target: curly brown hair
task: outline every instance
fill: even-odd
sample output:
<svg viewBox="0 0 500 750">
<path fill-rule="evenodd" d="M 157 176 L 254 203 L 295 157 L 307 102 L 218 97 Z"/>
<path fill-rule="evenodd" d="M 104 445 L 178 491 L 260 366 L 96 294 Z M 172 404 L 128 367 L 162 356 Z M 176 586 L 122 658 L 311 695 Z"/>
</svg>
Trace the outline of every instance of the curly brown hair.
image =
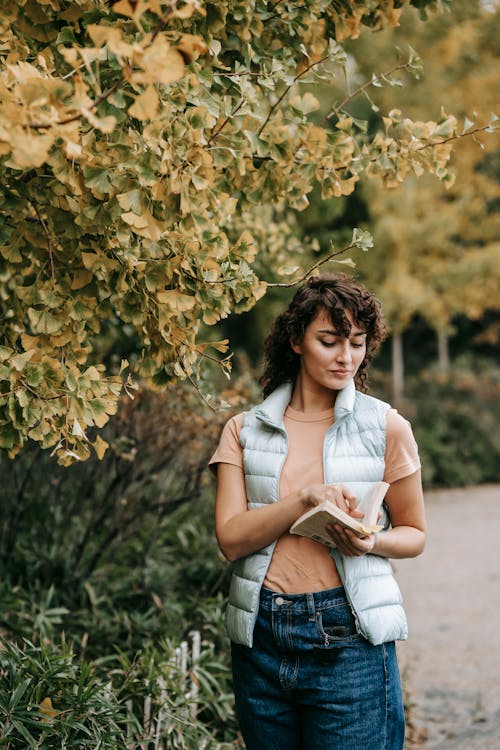
<svg viewBox="0 0 500 750">
<path fill-rule="evenodd" d="M 351 325 L 346 315 L 347 310 L 355 324 L 367 333 L 366 346 L 366 355 L 355 376 L 355 384 L 362 392 L 367 390 L 367 367 L 387 334 L 387 330 L 380 304 L 366 288 L 352 277 L 342 273 L 334 274 L 330 273 L 312 277 L 300 286 L 286 310 L 279 315 L 274 322 L 264 344 L 264 371 L 259 381 L 265 397 L 280 385 L 286 382 L 295 382 L 300 368 L 300 356 L 292 350 L 290 341 L 301 342 L 308 326 L 321 310 L 328 314 L 335 329 L 345 336 L 349 336 Z"/>
</svg>

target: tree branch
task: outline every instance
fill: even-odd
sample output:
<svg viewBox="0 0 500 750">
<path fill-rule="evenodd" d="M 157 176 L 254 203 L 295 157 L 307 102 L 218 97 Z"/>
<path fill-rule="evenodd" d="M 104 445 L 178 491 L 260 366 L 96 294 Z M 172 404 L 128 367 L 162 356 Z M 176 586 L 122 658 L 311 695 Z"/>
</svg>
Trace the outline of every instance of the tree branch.
<svg viewBox="0 0 500 750">
<path fill-rule="evenodd" d="M 42 227 L 46 236 L 50 261 L 51 273 L 52 281 L 54 285 L 55 282 L 55 271 L 52 248 L 52 238 L 48 228 L 44 220 L 39 211 L 38 207 L 34 201 L 30 199 L 29 202 L 33 208 Z"/>
<path fill-rule="evenodd" d="M 78 114 L 54 123 L 32 123 L 28 125 L 29 128 L 35 130 L 46 129 L 50 129 L 51 127 L 69 124 L 82 118 L 82 113 L 78 113 Z M 97 108 L 100 104 L 111 96 L 120 86 L 124 81 L 124 77 L 122 74 L 109 89 L 102 94 L 90 105 L 89 110 L 91 111 Z"/>
<path fill-rule="evenodd" d="M 353 93 L 348 96 L 326 116 L 327 120 L 336 115 L 353 99 L 359 94 L 364 92 L 368 88 L 380 80 L 387 77 L 400 70 L 406 69 L 409 65 L 410 61 L 406 62 L 395 66 L 390 70 L 373 77 L 363 85 L 356 89 Z"/>
<path fill-rule="evenodd" d="M 300 277 L 290 282 L 268 282 L 266 286 L 277 288 L 290 288 L 306 280 L 310 276 L 312 272 L 331 260 L 336 257 L 343 254 L 354 247 L 358 247 L 355 243 L 351 243 L 340 250 L 334 251 L 327 257 L 319 261 L 311 267 Z"/>
<path fill-rule="evenodd" d="M 34 130 L 48 129 L 55 126 L 59 126 L 69 124 L 82 118 L 82 112 L 62 120 L 52 123 L 32 123 L 27 126 L 31 129 Z M 104 92 L 90 105 L 89 110 L 95 110 L 99 105 L 110 97 L 123 83 L 125 79 L 123 74 L 116 80 L 112 86 Z M 175 2 L 171 1 L 167 10 L 160 19 L 158 23 L 155 27 L 152 33 L 151 40 L 147 47 L 151 46 L 155 40 L 158 34 L 166 25 L 170 16 L 175 8 Z"/>
<path fill-rule="evenodd" d="M 206 147 L 210 146 L 212 142 L 220 133 L 224 129 L 228 123 L 236 114 L 246 101 L 245 99 L 242 99 L 235 108 L 226 118 L 222 123 L 210 136 L 207 142 Z"/>
<path fill-rule="evenodd" d="M 329 59 L 328 55 L 319 60 L 312 63 L 294 78 L 293 82 L 287 87 L 271 108 L 266 119 L 257 132 L 257 135 L 260 136 L 267 125 L 273 113 L 276 109 L 281 103 L 296 82 L 305 75 L 313 68 Z"/>
<path fill-rule="evenodd" d="M 468 136 L 472 136 L 478 133 L 487 131 L 491 126 L 490 124 L 484 126 L 475 128 L 466 132 L 456 134 L 448 137 L 439 141 L 422 145 L 414 150 L 418 151 L 422 150 L 445 144 L 449 142 L 463 138 Z"/>
</svg>

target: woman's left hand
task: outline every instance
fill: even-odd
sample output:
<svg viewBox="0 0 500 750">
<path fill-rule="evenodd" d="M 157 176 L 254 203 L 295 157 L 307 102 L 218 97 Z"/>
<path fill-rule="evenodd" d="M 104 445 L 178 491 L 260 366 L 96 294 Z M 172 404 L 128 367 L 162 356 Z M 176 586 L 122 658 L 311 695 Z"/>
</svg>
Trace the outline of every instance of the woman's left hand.
<svg viewBox="0 0 500 750">
<path fill-rule="evenodd" d="M 373 552 L 377 536 L 376 533 L 373 533 L 361 538 L 348 529 L 338 524 L 329 524 L 326 528 L 336 546 L 343 555 L 350 556 L 361 556 Z"/>
</svg>

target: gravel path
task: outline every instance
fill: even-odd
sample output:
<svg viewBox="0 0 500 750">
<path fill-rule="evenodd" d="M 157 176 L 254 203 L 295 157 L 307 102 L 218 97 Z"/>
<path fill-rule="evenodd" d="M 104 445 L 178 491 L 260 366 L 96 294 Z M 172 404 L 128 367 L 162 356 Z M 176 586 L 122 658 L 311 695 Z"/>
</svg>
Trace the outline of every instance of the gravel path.
<svg viewBox="0 0 500 750">
<path fill-rule="evenodd" d="M 410 631 L 409 641 L 398 644 L 400 665 L 411 708 L 411 724 L 407 748 L 450 750 L 500 750 L 500 486 L 481 486 L 452 490 L 427 492 L 428 542 L 424 554 L 417 559 L 394 561 L 395 571 L 403 593 Z"/>
</svg>

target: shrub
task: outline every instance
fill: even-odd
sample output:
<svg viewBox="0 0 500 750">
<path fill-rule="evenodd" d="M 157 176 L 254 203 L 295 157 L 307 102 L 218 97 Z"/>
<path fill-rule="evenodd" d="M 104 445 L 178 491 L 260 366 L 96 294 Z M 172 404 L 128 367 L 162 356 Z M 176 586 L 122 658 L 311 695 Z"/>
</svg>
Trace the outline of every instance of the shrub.
<svg viewBox="0 0 500 750">
<path fill-rule="evenodd" d="M 135 401 L 125 401 L 116 419 L 107 427 L 106 438 L 111 446 L 101 462 L 96 459 L 64 469 L 33 444 L 13 460 L 0 459 L 0 476 L 4 489 L 0 515 L 0 626 L 3 630 L 1 721 L 0 745 L 13 750 L 29 748 L 147 748 L 159 747 L 158 720 L 161 716 L 161 739 L 172 749 L 233 747 L 237 733 L 232 706 L 227 644 L 222 625 L 223 592 L 227 591 L 227 567 L 219 554 L 213 531 L 213 484 L 205 467 L 228 413 L 213 414 L 205 408 L 192 388 L 180 387 L 168 396 L 143 391 Z M 192 696 L 177 656 L 193 630 L 199 630 L 202 645 L 196 666 L 197 700 Z M 229 398 L 240 401 L 238 386 Z M 56 713 L 50 714 L 49 698 Z"/>
</svg>

